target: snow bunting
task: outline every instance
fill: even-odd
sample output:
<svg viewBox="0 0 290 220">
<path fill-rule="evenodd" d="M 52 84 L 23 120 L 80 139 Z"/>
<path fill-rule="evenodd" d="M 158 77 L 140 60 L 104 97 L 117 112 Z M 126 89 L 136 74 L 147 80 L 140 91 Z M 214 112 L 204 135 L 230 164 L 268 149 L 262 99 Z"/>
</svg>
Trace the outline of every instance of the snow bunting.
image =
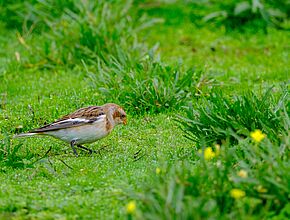
<svg viewBox="0 0 290 220">
<path fill-rule="evenodd" d="M 75 146 L 87 150 L 91 153 L 94 151 L 81 145 L 84 144 L 91 143 L 96 141 L 107 136 L 113 129 L 116 125 L 121 124 L 126 124 L 127 120 L 125 111 L 119 106 L 117 104 L 109 103 L 102 106 L 93 106 L 82 108 L 70 114 L 66 115 L 54 122 L 26 133 L 19 134 L 14 136 L 15 138 L 39 135 L 48 135 L 66 142 L 69 143 L 75 155 L 78 156 Z"/>
</svg>

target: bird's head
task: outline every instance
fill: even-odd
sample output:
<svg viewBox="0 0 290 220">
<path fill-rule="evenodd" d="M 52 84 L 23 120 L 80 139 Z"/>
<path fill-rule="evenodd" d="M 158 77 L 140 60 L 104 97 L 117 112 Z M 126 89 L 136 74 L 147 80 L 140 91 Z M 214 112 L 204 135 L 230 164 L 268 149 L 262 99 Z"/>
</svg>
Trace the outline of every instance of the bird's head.
<svg viewBox="0 0 290 220">
<path fill-rule="evenodd" d="M 127 116 L 123 108 L 116 104 L 110 103 L 105 105 L 107 106 L 109 111 L 108 111 L 112 116 L 113 121 L 114 119 L 115 125 L 119 124 L 123 124 L 126 125 L 127 123 Z"/>
</svg>

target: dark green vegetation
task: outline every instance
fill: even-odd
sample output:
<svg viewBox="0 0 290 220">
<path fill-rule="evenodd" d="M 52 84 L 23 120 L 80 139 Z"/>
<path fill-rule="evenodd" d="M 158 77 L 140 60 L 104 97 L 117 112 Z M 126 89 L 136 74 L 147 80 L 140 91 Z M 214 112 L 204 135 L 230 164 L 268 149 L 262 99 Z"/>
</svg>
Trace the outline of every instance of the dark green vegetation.
<svg viewBox="0 0 290 220">
<path fill-rule="evenodd" d="M 199 144 L 201 139 L 207 144 L 217 143 L 220 144 L 229 136 L 234 133 L 235 135 L 231 137 L 231 142 L 236 143 L 238 137 L 248 137 L 250 132 L 258 128 L 264 131 L 270 139 L 279 143 L 281 140 L 281 135 L 289 130 L 287 118 L 289 110 L 289 106 L 286 105 L 289 93 L 285 87 L 282 93 L 280 90 L 278 97 L 274 98 L 273 89 L 270 89 L 259 97 L 252 92 L 245 95 L 234 96 L 230 98 L 226 96 L 222 90 L 213 91 L 209 97 L 203 97 L 195 102 L 194 106 L 191 102 L 186 111 L 187 115 L 179 120 L 183 126 L 188 138 Z"/>
<path fill-rule="evenodd" d="M 30 0 L 26 1 L 0 1 L 0 45 L 0 219 L 118 219 L 123 218 L 156 219 L 286 219 L 290 217 L 289 196 L 289 125 L 289 38 L 288 25 L 289 4 L 284 1 L 195 1 L 180 2 L 152 1 L 44 1 Z M 116 128 L 109 137 L 91 145 L 95 150 L 100 149 L 100 154 L 89 155 L 82 151 L 76 159 L 68 145 L 50 138 L 12 139 L 13 135 L 48 123 L 78 108 L 91 105 L 100 105 L 107 102 L 114 102 L 123 106 L 129 114 L 128 125 Z M 135 201 L 136 209 L 127 214 L 126 205 L 131 201 Z M 258 128 L 262 133 L 253 133 Z"/>
</svg>

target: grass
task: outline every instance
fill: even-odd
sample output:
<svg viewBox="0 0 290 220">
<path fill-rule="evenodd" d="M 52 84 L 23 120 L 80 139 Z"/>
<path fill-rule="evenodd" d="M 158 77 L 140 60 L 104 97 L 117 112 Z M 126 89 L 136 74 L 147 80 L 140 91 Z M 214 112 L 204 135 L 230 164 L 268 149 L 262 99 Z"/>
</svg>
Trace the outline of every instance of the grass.
<svg viewBox="0 0 290 220">
<path fill-rule="evenodd" d="M 156 175 L 154 182 L 145 188 L 145 192 L 140 193 L 135 199 L 143 204 L 141 212 L 136 214 L 140 219 L 144 218 L 149 219 L 185 219 L 189 218 L 200 219 L 209 219 L 213 218 L 230 219 L 234 218 L 241 219 L 250 219 L 271 218 L 275 216 L 279 219 L 287 218 L 289 214 L 289 208 L 288 201 L 289 189 L 288 185 L 289 175 L 285 168 L 289 166 L 288 158 L 289 154 L 289 147 L 287 150 L 289 134 L 283 137 L 283 142 L 279 147 L 268 140 L 264 140 L 261 144 L 255 144 L 249 139 L 240 141 L 238 145 L 234 146 L 230 146 L 228 142 L 222 145 L 217 155 L 210 159 L 206 157 L 206 150 L 199 153 L 196 152 L 191 159 L 182 160 L 173 165 L 164 165 L 160 174 Z M 239 196 L 232 194 L 234 190 L 240 192 Z M 241 170 L 244 175 L 241 175 Z"/>
<path fill-rule="evenodd" d="M 168 4 L 162 5 L 146 4 L 140 6 L 142 12 L 146 13 L 150 16 L 159 17 L 161 13 L 165 23 L 157 29 L 152 28 L 143 34 L 150 46 L 159 41 L 159 47 L 157 51 L 164 60 L 173 64 L 178 61 L 202 69 L 206 72 L 214 74 L 216 79 L 220 80 L 225 87 L 232 86 L 241 89 L 256 86 L 264 85 L 268 86 L 288 79 L 289 72 L 288 55 L 289 48 L 287 44 L 290 33 L 270 28 L 267 29 L 268 33 L 266 36 L 261 29 L 250 26 L 243 32 L 236 30 L 227 31 L 223 25 L 217 26 L 214 24 L 202 25 L 199 19 L 208 13 L 208 9 L 204 11 L 204 6 L 178 4 L 180 5 Z M 160 32 L 165 34 L 159 34 Z"/>
<path fill-rule="evenodd" d="M 289 217 L 289 93 L 288 32 L 267 27 L 267 34 L 260 28 L 253 35 L 254 25 L 245 26 L 243 31 L 226 29 L 221 25 L 201 23 L 199 19 L 211 12 L 207 4 L 201 5 L 143 1 L 127 1 L 125 5 L 115 1 L 67 1 L 49 1 L 10 2 L 7 8 L 0 7 L 6 17 L 0 17 L 0 29 L 5 32 L 0 41 L 0 215 L 1 219 L 202 219 L 285 219 Z M 90 155 L 80 151 L 80 158 L 75 158 L 69 146 L 51 138 L 11 139 L 14 134 L 23 132 L 51 122 L 63 115 L 85 106 L 102 104 L 107 102 L 115 102 L 123 106 L 128 114 L 128 126 L 117 127 L 110 136 L 91 145 L 95 149 L 101 149 L 99 154 Z M 254 142 L 250 133 L 259 128 L 266 136 L 261 142 Z M 136 202 L 136 209 L 129 213 L 125 206 L 131 201 Z M 234 198 L 231 192 L 236 189 L 242 192 L 242 196 Z M 19 8 L 20 14 L 8 12 L 12 8 Z M 51 7 L 56 9 L 53 15 L 48 11 Z M 178 121 L 182 120 L 183 128 Z"/>
<path fill-rule="evenodd" d="M 89 156 L 84 153 L 77 160 L 73 155 L 70 148 L 61 143 L 52 141 L 52 139 L 25 139 L 19 154 L 27 146 L 32 153 L 43 156 L 50 147 L 53 147 L 47 157 L 35 163 L 34 168 L 18 169 L 12 169 L 8 167 L 7 170 L 2 171 L 1 178 L 1 209 L 2 216 L 21 218 L 22 215 L 28 218 L 59 218 L 63 217 L 72 218 L 79 216 L 83 218 L 118 218 L 125 215 L 125 209 L 126 201 L 131 198 L 127 193 L 133 191 L 142 192 L 141 184 L 150 181 L 150 175 L 155 172 L 155 168 L 159 166 L 159 158 L 175 159 L 181 150 L 178 146 L 185 148 L 190 148 L 191 144 L 188 140 L 177 138 L 182 134 L 169 116 L 161 115 L 153 118 L 149 117 L 142 119 L 130 119 L 130 126 L 118 128 L 112 136 L 99 142 L 93 147 L 97 150 L 101 146 L 108 146 L 98 155 Z M 74 169 L 72 171 L 60 161 L 61 160 Z M 176 136 L 170 135 L 174 126 Z M 133 157 L 141 149 L 138 157 Z M 161 123 L 163 130 L 158 129 Z M 88 207 L 81 210 L 80 207 Z M 13 140 L 14 143 L 20 140 Z"/>
<path fill-rule="evenodd" d="M 289 129 L 288 121 L 286 116 L 289 115 L 289 106 L 287 106 L 289 98 L 288 90 L 286 87 L 280 91 L 274 91 L 271 88 L 259 97 L 253 93 L 249 93 L 244 95 L 230 98 L 224 95 L 223 91 L 212 92 L 209 97 L 203 97 L 195 102 L 190 104 L 186 111 L 187 115 L 186 117 L 181 117 L 179 121 L 183 127 L 184 132 L 186 133 L 188 138 L 196 142 L 214 143 L 215 142 L 220 144 L 232 133 L 242 137 L 248 136 L 250 132 L 256 129 L 262 130 L 273 141 L 280 142 L 281 134 Z M 232 142 L 236 141 L 238 137 L 231 137 Z M 278 96 L 278 98 L 273 97 Z"/>
</svg>

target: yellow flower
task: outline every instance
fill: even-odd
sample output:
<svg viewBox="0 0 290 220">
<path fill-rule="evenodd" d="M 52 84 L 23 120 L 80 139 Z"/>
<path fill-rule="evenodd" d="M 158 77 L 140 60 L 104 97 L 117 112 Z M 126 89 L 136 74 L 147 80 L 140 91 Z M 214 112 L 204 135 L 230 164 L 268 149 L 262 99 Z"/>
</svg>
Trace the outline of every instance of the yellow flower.
<svg viewBox="0 0 290 220">
<path fill-rule="evenodd" d="M 242 178 L 247 178 L 248 174 L 247 171 L 243 170 L 241 170 L 236 174 Z"/>
<path fill-rule="evenodd" d="M 250 133 L 251 138 L 257 143 L 261 142 L 266 136 L 266 135 L 261 132 L 262 131 L 258 129 L 256 130 L 255 131 Z"/>
<path fill-rule="evenodd" d="M 206 147 L 208 148 L 205 148 L 204 152 L 204 156 L 205 160 L 209 160 L 213 159 L 216 155 L 215 151 L 214 153 L 211 147 Z"/>
<path fill-rule="evenodd" d="M 268 190 L 261 185 L 259 185 L 256 190 L 260 193 L 266 193 Z"/>
<path fill-rule="evenodd" d="M 159 175 L 161 171 L 161 169 L 157 167 L 156 170 L 156 174 Z"/>
<path fill-rule="evenodd" d="M 245 196 L 246 194 L 243 190 L 237 189 L 232 189 L 230 192 L 231 197 L 235 199 L 239 199 Z"/>
<path fill-rule="evenodd" d="M 126 209 L 126 210 L 128 214 L 132 214 L 135 213 L 136 207 L 136 202 L 135 201 L 131 201 L 127 204 Z"/>
</svg>

